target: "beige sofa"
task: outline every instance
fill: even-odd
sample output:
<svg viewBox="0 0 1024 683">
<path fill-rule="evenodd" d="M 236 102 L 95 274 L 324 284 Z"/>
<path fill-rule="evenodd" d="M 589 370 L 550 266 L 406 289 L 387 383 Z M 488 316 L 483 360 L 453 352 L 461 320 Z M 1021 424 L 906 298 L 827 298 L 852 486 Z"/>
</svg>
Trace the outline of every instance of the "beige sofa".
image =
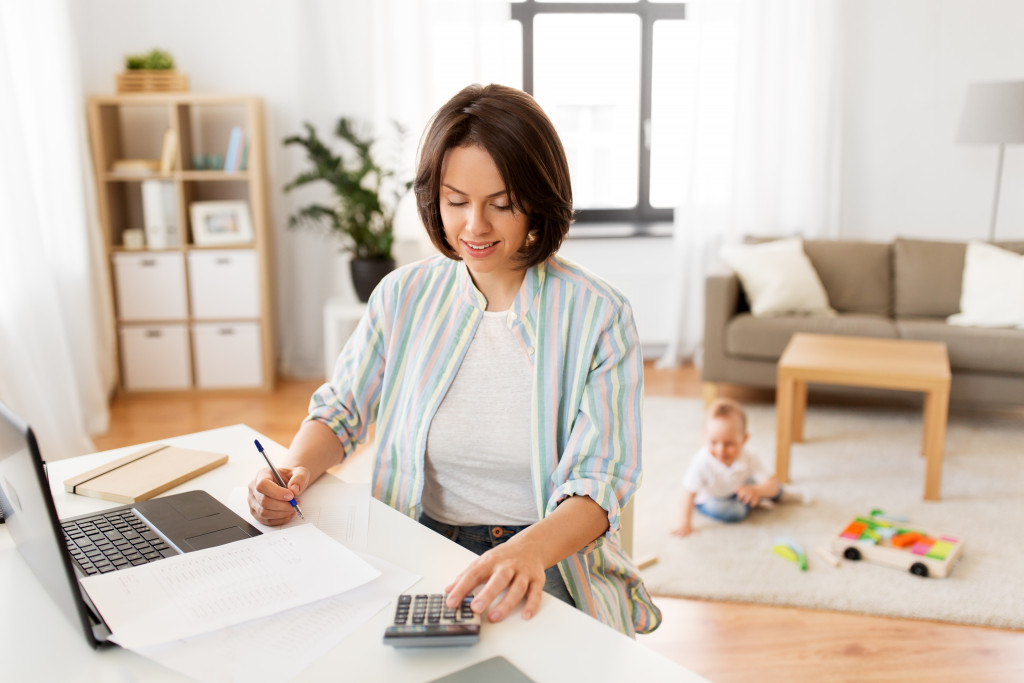
<svg viewBox="0 0 1024 683">
<path fill-rule="evenodd" d="M 947 344 L 952 374 L 951 399 L 952 405 L 985 407 L 1024 406 L 1024 329 L 959 327 L 945 323 L 948 316 L 958 313 L 967 242 L 945 242 L 897 238 L 891 243 L 839 240 L 805 240 L 803 248 L 821 281 L 836 316 L 810 316 L 790 315 L 762 317 L 751 316 L 738 276 L 727 270 L 707 277 L 702 379 L 707 398 L 716 394 L 721 383 L 774 388 L 776 380 L 776 364 L 792 334 L 799 332 L 938 341 Z M 919 396 L 890 391 L 810 386 L 809 395 L 854 395 L 904 402 L 920 401 Z M 996 244 L 1017 253 L 1024 253 L 1024 242 Z"/>
</svg>

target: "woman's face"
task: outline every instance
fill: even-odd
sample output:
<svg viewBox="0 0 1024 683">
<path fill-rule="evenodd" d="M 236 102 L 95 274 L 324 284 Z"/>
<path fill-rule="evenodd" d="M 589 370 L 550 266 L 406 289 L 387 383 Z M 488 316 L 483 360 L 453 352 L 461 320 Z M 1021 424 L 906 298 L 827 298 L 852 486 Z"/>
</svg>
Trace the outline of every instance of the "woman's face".
<svg viewBox="0 0 1024 683">
<path fill-rule="evenodd" d="M 522 268 L 513 257 L 525 245 L 530 220 L 526 214 L 513 210 L 502 176 L 489 153 L 478 145 L 451 148 L 446 154 L 442 167 L 440 196 L 439 200 L 441 220 L 448 243 L 463 258 L 473 277 L 522 278 Z"/>
</svg>

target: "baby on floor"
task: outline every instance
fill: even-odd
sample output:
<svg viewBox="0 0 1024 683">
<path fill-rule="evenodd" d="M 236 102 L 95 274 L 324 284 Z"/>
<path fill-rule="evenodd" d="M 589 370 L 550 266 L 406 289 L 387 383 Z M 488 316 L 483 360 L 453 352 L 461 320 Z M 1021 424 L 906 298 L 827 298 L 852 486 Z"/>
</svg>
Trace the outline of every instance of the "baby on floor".
<svg viewBox="0 0 1024 683">
<path fill-rule="evenodd" d="M 745 520 L 754 506 L 770 507 L 775 502 L 809 502 L 810 498 L 807 493 L 793 486 L 782 487 L 774 474 L 768 472 L 759 459 L 743 449 L 749 438 L 746 412 L 739 403 L 731 399 L 717 399 L 709 407 L 705 416 L 704 445 L 694 456 L 682 480 L 683 492 L 680 523 L 671 533 L 684 538 L 693 532 L 692 520 L 694 508 L 711 519 L 732 523 Z"/>
</svg>

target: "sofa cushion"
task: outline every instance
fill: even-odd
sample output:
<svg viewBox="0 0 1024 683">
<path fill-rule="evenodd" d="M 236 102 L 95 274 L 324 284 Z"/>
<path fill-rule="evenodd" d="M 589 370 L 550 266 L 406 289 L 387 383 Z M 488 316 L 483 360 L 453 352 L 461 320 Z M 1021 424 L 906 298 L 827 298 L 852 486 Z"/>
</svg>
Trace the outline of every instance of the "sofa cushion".
<svg viewBox="0 0 1024 683">
<path fill-rule="evenodd" d="M 830 315 L 834 312 L 829 306 L 827 295 L 798 237 L 755 244 L 735 244 L 723 246 L 720 251 L 721 258 L 738 275 L 753 314 L 757 316 L 784 315 L 798 313 L 809 315 Z"/>
<path fill-rule="evenodd" d="M 896 238 L 893 247 L 894 289 L 894 309 L 896 317 L 938 317 L 945 318 L 959 311 L 959 307 L 966 246 L 966 242 L 950 242 Z"/>
<path fill-rule="evenodd" d="M 738 314 L 727 325 L 724 341 L 726 355 L 775 361 L 780 357 L 793 334 L 799 332 L 885 338 L 897 338 L 899 332 L 894 322 L 887 317 L 859 314 L 841 314 L 831 317 L 784 316 L 768 317 L 756 317 L 750 314 Z"/>
<path fill-rule="evenodd" d="M 947 318 L 948 324 L 960 326 L 995 327 L 1024 327 L 1024 256 L 985 242 L 973 241 L 967 244 L 960 302 L 960 312 Z"/>
<path fill-rule="evenodd" d="M 1024 375 L 1024 330 L 997 328 L 959 327 L 948 325 L 943 320 L 929 319 L 901 319 L 896 323 L 902 338 L 927 341 L 938 341 L 946 343 L 953 373 L 962 372 L 988 372 L 1002 374 L 1010 373 Z"/>
<path fill-rule="evenodd" d="M 825 289 L 831 306 L 839 312 L 873 314 L 891 317 L 893 308 L 892 277 L 892 247 L 890 243 L 848 240 L 805 240 L 803 246 Z"/>
</svg>

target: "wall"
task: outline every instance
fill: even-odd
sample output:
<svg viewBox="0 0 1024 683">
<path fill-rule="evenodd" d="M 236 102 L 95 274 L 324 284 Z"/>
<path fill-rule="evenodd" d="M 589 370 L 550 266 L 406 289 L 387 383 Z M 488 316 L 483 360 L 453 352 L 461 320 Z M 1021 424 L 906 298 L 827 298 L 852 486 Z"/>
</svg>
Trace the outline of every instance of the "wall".
<svg viewBox="0 0 1024 683">
<path fill-rule="evenodd" d="M 987 237 L 995 183 L 997 147 L 957 146 L 954 139 L 968 83 L 978 80 L 1024 80 L 1024 3 L 1012 0 L 859 0 L 846 4 L 846 56 L 841 225 L 844 236 L 884 240 L 897 235 L 958 240 Z M 1007 147 L 996 238 L 1024 238 L 1024 146 Z"/>
<path fill-rule="evenodd" d="M 196 90 L 256 93 L 266 102 L 272 216 L 275 226 L 275 283 L 282 372 L 316 377 L 321 371 L 320 306 L 335 288 L 333 244 L 309 232 L 288 232 L 283 226 L 301 198 L 277 192 L 300 168 L 299 153 L 278 144 L 308 119 L 324 131 L 342 113 L 371 119 L 381 98 L 366 62 L 374 54 L 373 35 L 387 36 L 387 31 L 371 31 L 373 4 L 356 0 L 217 0 L 84 0 L 70 2 L 78 44 L 85 93 L 111 92 L 124 55 L 160 46 L 171 51 Z M 987 233 L 996 162 L 996 148 L 956 146 L 953 138 L 967 85 L 971 80 L 1024 78 L 1023 4 L 1017 0 L 846 0 L 844 30 L 846 53 L 840 226 L 843 237 L 885 240 L 897 235 L 954 239 L 983 238 Z M 668 238 L 639 238 L 632 240 L 570 240 L 562 252 L 610 280 L 632 300 L 648 356 L 669 338 L 662 289 L 670 271 Z M 1024 146 L 1007 150 L 998 236 L 1024 238 Z M 414 210 L 405 205 L 400 233 L 408 239 L 417 235 Z"/>
</svg>

